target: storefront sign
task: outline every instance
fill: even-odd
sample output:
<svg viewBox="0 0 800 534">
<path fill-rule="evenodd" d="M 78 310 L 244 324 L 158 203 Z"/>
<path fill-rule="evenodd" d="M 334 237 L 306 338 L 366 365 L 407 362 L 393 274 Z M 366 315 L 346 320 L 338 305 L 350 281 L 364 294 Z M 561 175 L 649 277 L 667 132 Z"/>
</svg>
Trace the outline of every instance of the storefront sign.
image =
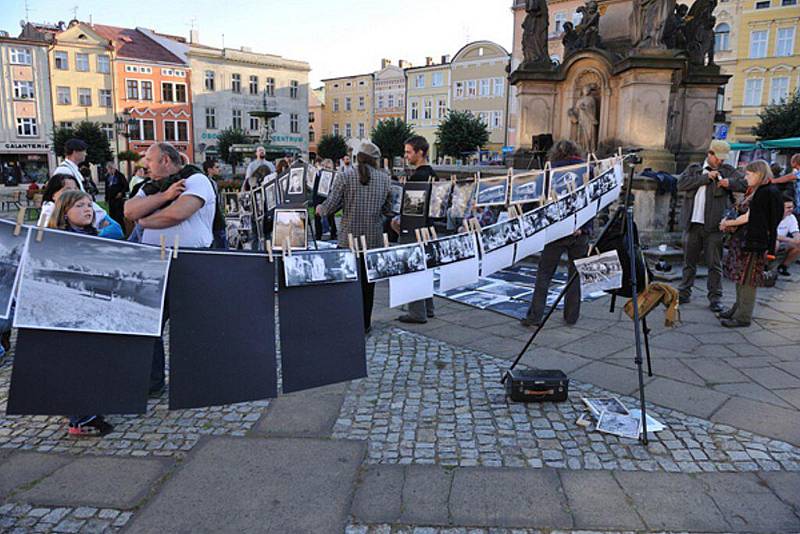
<svg viewBox="0 0 800 534">
<path fill-rule="evenodd" d="M 271 141 L 274 143 L 303 143 L 304 140 L 302 136 L 283 135 L 274 134 L 271 137 Z"/>
<path fill-rule="evenodd" d="M 201 139 L 208 140 L 215 140 L 219 138 L 219 133 L 215 133 L 203 132 L 200 134 Z"/>
<path fill-rule="evenodd" d="M 0 143 L 0 150 L 6 151 L 29 152 L 34 152 L 49 151 L 52 146 L 50 143 L 20 143 L 7 142 L 3 143 Z"/>
</svg>

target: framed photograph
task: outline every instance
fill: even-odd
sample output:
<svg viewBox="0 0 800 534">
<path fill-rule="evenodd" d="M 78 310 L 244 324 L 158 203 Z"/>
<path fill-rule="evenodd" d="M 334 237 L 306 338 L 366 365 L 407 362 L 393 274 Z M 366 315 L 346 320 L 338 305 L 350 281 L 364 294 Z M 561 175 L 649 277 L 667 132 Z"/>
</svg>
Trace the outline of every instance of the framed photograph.
<svg viewBox="0 0 800 534">
<path fill-rule="evenodd" d="M 597 425 L 596 430 L 602 432 L 632 439 L 638 439 L 640 431 L 640 419 L 629 415 L 624 415 L 609 411 L 604 411 L 600 416 Z"/>
<path fill-rule="evenodd" d="M 475 239 L 474 234 L 460 234 L 452 236 L 446 237 L 440 239 L 429 241 L 424 245 L 425 249 L 427 269 L 429 269 L 453 263 L 464 260 L 475 258 L 477 254 Z"/>
<path fill-rule="evenodd" d="M 458 219 L 465 217 L 471 208 L 476 189 L 477 184 L 475 180 L 469 180 L 457 181 L 452 191 L 450 211 L 451 216 Z"/>
<path fill-rule="evenodd" d="M 250 190 L 245 192 L 238 192 L 239 202 L 239 208 L 241 213 L 252 213 L 252 196 Z"/>
<path fill-rule="evenodd" d="M 555 192 L 558 198 L 568 194 L 589 181 L 589 165 L 585 163 L 580 164 L 550 169 L 548 183 L 549 183 L 548 196 Z"/>
<path fill-rule="evenodd" d="M 452 182 L 448 181 L 432 182 L 428 211 L 428 218 L 443 219 L 447 217 L 447 210 L 449 206 L 450 195 L 452 188 Z"/>
<path fill-rule="evenodd" d="M 253 213 L 257 221 L 258 220 L 262 220 L 264 217 L 265 211 L 265 203 L 264 188 L 260 187 L 252 190 L 253 206 L 254 208 Z"/>
<path fill-rule="evenodd" d="M 393 213 L 397 214 L 401 214 L 403 195 L 403 186 L 396 182 L 392 182 L 390 186 L 391 204 L 391 209 Z"/>
<path fill-rule="evenodd" d="M 613 250 L 600 254 L 576 260 L 574 262 L 575 267 L 579 274 L 582 295 L 586 296 L 592 293 L 603 291 L 607 291 L 618 289 L 622 286 L 622 267 L 619 259 L 617 250 Z"/>
<path fill-rule="evenodd" d="M 546 206 L 542 206 L 524 214 L 522 217 L 522 224 L 526 237 L 529 237 L 546 228 L 550 224 L 546 215 Z"/>
<path fill-rule="evenodd" d="M 367 276 L 368 282 L 374 282 L 397 276 L 426 270 L 425 252 L 421 244 L 416 243 L 407 245 L 378 249 L 368 250 L 365 254 Z"/>
<path fill-rule="evenodd" d="M 266 208 L 267 212 L 272 212 L 276 208 L 277 204 L 277 192 L 276 194 L 277 184 L 273 182 L 264 187 L 266 203 Z"/>
<path fill-rule="evenodd" d="M 288 194 L 289 179 L 289 175 L 287 171 L 277 182 L 278 184 L 277 192 L 278 196 L 278 203 L 283 203 L 288 202 L 287 198 Z"/>
<path fill-rule="evenodd" d="M 403 216 L 419 217 L 425 217 L 426 211 L 427 190 L 413 190 L 405 187 L 403 198 L 402 213 Z"/>
<path fill-rule="evenodd" d="M 286 287 L 358 281 L 358 269 L 356 257 L 352 251 L 345 249 L 334 249 L 325 251 L 312 251 L 302 252 L 283 257 L 283 263 Z"/>
<path fill-rule="evenodd" d="M 510 202 L 513 204 L 522 203 L 528 203 L 540 200 L 544 194 L 545 188 L 546 175 L 545 171 L 540 170 L 513 176 L 511 180 L 511 198 Z"/>
<path fill-rule="evenodd" d="M 282 251 L 287 241 L 289 242 L 289 247 L 293 250 L 305 250 L 307 247 L 307 220 L 308 212 L 304 209 L 276 209 L 274 213 L 273 222 L 272 245 L 275 250 Z"/>
<path fill-rule="evenodd" d="M 311 164 L 306 165 L 305 180 L 305 184 L 306 190 L 312 190 L 314 186 L 314 182 L 316 177 L 317 172 L 317 168 Z"/>
<path fill-rule="evenodd" d="M 320 177 L 317 189 L 317 195 L 322 197 L 326 197 L 329 195 L 333 182 L 335 175 L 334 171 L 328 170 L 321 170 L 320 173 Z"/>
<path fill-rule="evenodd" d="M 476 201 L 475 205 L 483 207 L 501 205 L 507 205 L 509 180 L 507 176 L 502 177 L 488 178 L 478 180 Z"/>
<path fill-rule="evenodd" d="M 593 416 L 597 418 L 605 411 L 624 415 L 628 415 L 629 411 L 621 401 L 616 397 L 604 397 L 588 398 L 582 397 L 581 399 L 587 406 L 590 410 Z"/>
<path fill-rule="evenodd" d="M 224 192 L 222 197 L 224 202 L 225 212 L 225 216 L 238 216 L 240 212 L 240 208 L 239 193 L 235 192 L 228 192 Z"/>
<path fill-rule="evenodd" d="M 54 230 L 45 230 L 42 241 L 29 240 L 26 258 L 23 265 L 14 323 L 15 327 L 22 328 L 147 336 L 160 336 L 170 254 L 162 261 L 160 248 Z"/>
<path fill-rule="evenodd" d="M 305 166 L 291 168 L 289 171 L 287 195 L 302 195 L 304 192 L 304 178 L 306 170 L 307 170 Z"/>
<path fill-rule="evenodd" d="M 27 244 L 29 228 L 23 227 L 18 237 L 13 234 L 17 224 L 8 221 L 0 220 L 0 318 L 8 319 L 11 309 L 14 294 L 19 280 L 20 266 Z"/>
<path fill-rule="evenodd" d="M 480 233 L 481 247 L 484 254 L 488 253 L 514 243 L 523 239 L 524 235 L 521 222 L 518 218 L 511 219 L 482 228 Z"/>
</svg>

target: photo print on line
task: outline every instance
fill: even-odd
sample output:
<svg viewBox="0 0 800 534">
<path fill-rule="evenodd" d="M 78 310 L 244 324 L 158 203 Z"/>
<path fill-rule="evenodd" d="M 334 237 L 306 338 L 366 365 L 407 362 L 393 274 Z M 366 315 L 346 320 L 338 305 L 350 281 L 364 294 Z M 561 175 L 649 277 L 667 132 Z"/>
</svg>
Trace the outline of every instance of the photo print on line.
<svg viewBox="0 0 800 534">
<path fill-rule="evenodd" d="M 290 250 L 305 250 L 307 247 L 307 220 L 308 212 L 303 209 L 276 209 L 274 213 L 273 224 L 272 245 L 275 250 L 283 250 L 288 240 Z"/>
<path fill-rule="evenodd" d="M 486 178 L 478 181 L 477 192 L 476 206 L 486 206 L 505 205 L 507 202 L 509 180 L 507 176 L 493 178 Z"/>
<path fill-rule="evenodd" d="M 396 182 L 392 182 L 390 186 L 390 193 L 391 211 L 396 214 L 401 214 L 403 195 L 403 186 Z"/>
<path fill-rule="evenodd" d="M 406 216 L 423 217 L 425 216 L 425 209 L 427 192 L 424 190 L 411 190 L 407 189 L 404 191 L 403 200 L 402 215 Z"/>
<path fill-rule="evenodd" d="M 284 269 L 284 274 L 287 287 L 358 281 L 358 269 L 356 257 L 352 251 L 345 249 L 333 249 L 334 250 L 300 252 L 282 258 Z"/>
<path fill-rule="evenodd" d="M 8 318 L 10 314 L 14 293 L 19 280 L 21 262 L 24 255 L 30 230 L 26 227 L 21 228 L 20 236 L 13 235 L 17 224 L 7 221 L 0 221 L 0 317 L 4 319 Z"/>
<path fill-rule="evenodd" d="M 477 184 L 474 179 L 470 179 L 456 182 L 452 192 L 450 207 L 450 213 L 451 217 L 458 219 L 465 217 L 471 207 L 475 193 Z"/>
<path fill-rule="evenodd" d="M 240 212 L 239 192 L 225 192 L 223 196 L 225 211 L 226 216 L 238 216 Z"/>
<path fill-rule="evenodd" d="M 452 186 L 452 182 L 442 182 L 433 182 L 431 185 L 431 189 L 428 213 L 428 218 L 441 219 L 446 218 Z"/>
<path fill-rule="evenodd" d="M 474 235 L 470 233 L 460 234 L 426 242 L 424 246 L 426 255 L 426 264 L 429 269 L 453 263 L 464 260 L 475 258 L 477 254 Z"/>
<path fill-rule="evenodd" d="M 545 177 L 545 171 L 533 171 L 535 172 L 526 173 L 511 177 L 511 203 L 526 203 L 540 200 L 544 193 Z"/>
<path fill-rule="evenodd" d="M 480 233 L 481 245 L 484 254 L 488 253 L 521 240 L 524 238 L 521 222 L 518 218 L 514 218 L 482 228 Z"/>
<path fill-rule="evenodd" d="M 380 249 L 368 250 L 365 254 L 367 277 L 369 282 L 379 281 L 391 277 L 418 272 L 426 270 L 426 264 L 425 253 L 421 244 L 417 243 Z"/>
<path fill-rule="evenodd" d="M 588 170 L 589 168 L 587 164 L 580 164 L 563 167 L 559 167 L 550 169 L 549 174 L 549 194 L 555 192 L 558 198 L 560 198 L 578 187 L 582 186 L 588 179 Z"/>
</svg>

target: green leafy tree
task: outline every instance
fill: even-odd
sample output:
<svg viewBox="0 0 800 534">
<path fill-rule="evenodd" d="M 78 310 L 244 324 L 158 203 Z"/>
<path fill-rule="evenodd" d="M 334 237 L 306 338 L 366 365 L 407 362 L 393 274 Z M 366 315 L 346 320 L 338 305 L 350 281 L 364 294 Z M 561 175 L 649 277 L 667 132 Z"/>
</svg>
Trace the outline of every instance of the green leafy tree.
<svg viewBox="0 0 800 534">
<path fill-rule="evenodd" d="M 248 144 L 249 140 L 245 133 L 240 129 L 231 128 L 223 129 L 219 134 L 217 146 L 222 160 L 231 165 L 234 175 L 237 167 L 243 160 L 243 153 L 230 151 L 232 146 L 238 144 Z"/>
<path fill-rule="evenodd" d="M 438 146 L 442 154 L 461 159 L 467 153 L 476 151 L 477 147 L 482 147 L 489 141 L 489 132 L 487 126 L 477 117 L 468 111 L 458 111 L 450 110 L 439 126 L 436 133 Z"/>
<path fill-rule="evenodd" d="M 143 157 L 142 154 L 132 150 L 126 150 L 118 153 L 117 156 L 118 160 L 123 161 L 137 162 Z"/>
<path fill-rule="evenodd" d="M 415 133 L 413 130 L 406 122 L 399 118 L 393 118 L 379 122 L 372 132 L 371 137 L 372 142 L 380 149 L 383 157 L 388 158 L 391 164 L 395 157 L 404 155 L 404 142 Z"/>
<path fill-rule="evenodd" d="M 319 156 L 325 159 L 330 159 L 335 163 L 344 157 L 347 153 L 348 148 L 346 140 L 343 136 L 336 134 L 328 134 L 323 136 L 322 136 L 317 146 L 318 150 L 317 151 Z"/>
<path fill-rule="evenodd" d="M 761 140 L 783 139 L 785 138 L 800 137 L 800 91 L 796 91 L 789 98 L 779 103 L 767 106 L 759 115 L 760 123 L 753 129 L 753 133 Z"/>
<path fill-rule="evenodd" d="M 101 164 L 113 159 L 110 144 L 108 139 L 98 123 L 84 121 L 79 123 L 73 128 L 56 128 L 53 133 L 53 143 L 56 155 L 63 158 L 65 155 L 65 143 L 70 139 L 75 138 L 83 140 L 88 146 L 86 162 L 93 164 Z"/>
</svg>

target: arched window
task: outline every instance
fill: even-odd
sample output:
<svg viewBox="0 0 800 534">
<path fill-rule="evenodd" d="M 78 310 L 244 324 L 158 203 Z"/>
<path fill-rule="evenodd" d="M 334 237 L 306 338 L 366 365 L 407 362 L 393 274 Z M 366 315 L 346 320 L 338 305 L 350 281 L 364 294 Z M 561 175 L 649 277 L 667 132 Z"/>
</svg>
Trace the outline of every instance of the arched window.
<svg viewBox="0 0 800 534">
<path fill-rule="evenodd" d="M 720 23 L 715 30 L 715 51 L 724 51 L 729 50 L 730 26 L 726 23 Z"/>
</svg>

